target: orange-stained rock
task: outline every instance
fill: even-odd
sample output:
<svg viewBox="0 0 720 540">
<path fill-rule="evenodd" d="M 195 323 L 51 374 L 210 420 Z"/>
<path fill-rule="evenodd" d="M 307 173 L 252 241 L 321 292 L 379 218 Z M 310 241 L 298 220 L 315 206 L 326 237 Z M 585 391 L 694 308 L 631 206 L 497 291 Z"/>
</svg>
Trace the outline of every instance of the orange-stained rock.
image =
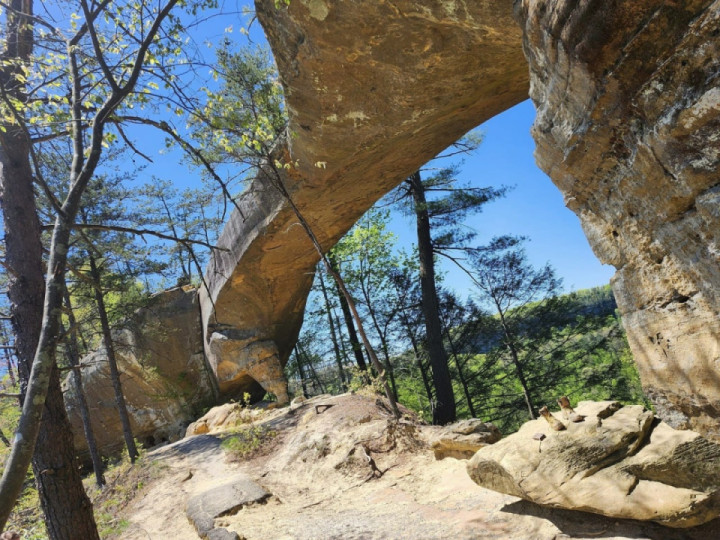
<svg viewBox="0 0 720 540">
<path fill-rule="evenodd" d="M 196 290 L 191 287 L 174 289 L 155 295 L 148 306 L 140 310 L 124 327 L 113 330 L 118 366 L 134 437 L 142 443 L 157 444 L 182 438 L 187 424 L 197 417 L 204 407 L 214 402 L 213 380 L 212 373 L 204 358 Z M 84 391 L 88 402 L 95 437 L 102 453 L 106 455 L 121 450 L 124 444 L 121 425 L 117 410 L 105 351 L 101 349 L 81 359 Z M 72 380 L 67 377 L 63 384 L 65 402 L 75 437 L 75 446 L 84 454 L 87 448 L 76 403 L 76 393 Z"/>
</svg>

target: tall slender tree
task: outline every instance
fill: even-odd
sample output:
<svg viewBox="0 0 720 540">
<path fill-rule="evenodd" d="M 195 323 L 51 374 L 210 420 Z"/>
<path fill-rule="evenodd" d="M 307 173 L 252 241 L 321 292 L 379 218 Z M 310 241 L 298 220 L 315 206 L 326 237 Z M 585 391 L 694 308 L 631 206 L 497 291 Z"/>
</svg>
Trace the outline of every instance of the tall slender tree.
<svg viewBox="0 0 720 540">
<path fill-rule="evenodd" d="M 104 466 L 98 450 L 90 416 L 90 411 L 83 386 L 80 362 L 80 350 L 78 342 L 78 324 L 74 314 L 71 297 L 66 285 L 64 299 L 69 328 L 62 331 L 65 336 L 66 358 L 71 369 L 73 383 L 77 397 L 78 407 L 88 448 L 93 466 L 97 487 L 105 486 Z"/>
<path fill-rule="evenodd" d="M 410 176 L 401 188 L 399 198 L 409 199 L 416 222 L 422 296 L 422 307 L 426 331 L 426 345 L 431 365 L 436 402 L 433 411 L 433 423 L 445 424 L 456 420 L 456 406 L 446 351 L 444 347 L 442 326 L 440 321 L 434 255 L 438 253 L 447 255 L 448 251 L 466 245 L 473 233 L 461 232 L 456 225 L 470 212 L 478 212 L 486 202 L 503 195 L 504 189 L 460 187 L 456 185 L 456 170 L 449 167 L 423 181 L 420 170 Z M 428 193 L 441 192 L 441 197 L 428 198 Z"/>
<path fill-rule="evenodd" d="M 6 264 L 10 275 L 11 316 L 18 346 L 25 397 L 20 422 L 0 485 L 0 528 L 4 528 L 13 505 L 20 492 L 31 458 L 49 535 L 53 539 L 98 538 L 91 507 L 80 480 L 59 384 L 56 355 L 59 340 L 64 287 L 64 276 L 71 233 L 84 191 L 101 161 L 108 123 L 121 104 L 134 93 L 163 22 L 167 19 L 177 0 L 158 5 L 141 2 L 123 10 L 108 2 L 91 5 L 81 0 L 67 32 L 33 13 L 32 0 L 12 0 L 4 13 L 6 25 L 0 70 L 0 104 L 3 126 L 0 138 L 0 180 L 2 184 L 2 205 L 6 236 Z M 51 192 L 39 169 L 30 134 L 31 127 L 46 129 L 50 137 L 70 136 L 73 156 L 68 168 L 69 186 L 60 196 Z M 44 283 L 40 226 L 35 207 L 34 182 L 45 191 L 57 212 L 47 261 L 48 275 Z M 36 30 L 42 32 L 46 52 L 41 63 L 35 63 L 32 53 Z M 40 94 L 27 99 L 27 80 L 32 80 Z M 64 81 L 70 90 L 68 98 L 52 92 Z M 115 29 L 105 35 L 98 27 Z M 121 24 L 119 16 L 129 17 Z"/>
<path fill-rule="evenodd" d="M 454 393 L 450 376 L 446 351 L 443 346 L 442 331 L 439 316 L 439 308 L 435 278 L 430 221 L 425 194 L 425 190 L 419 170 L 406 181 L 413 199 L 413 205 L 416 216 L 419 260 L 420 264 L 420 277 L 422 292 L 422 304 L 426 333 L 426 345 L 431 363 L 433 383 L 435 391 L 435 401 L 433 409 L 433 424 L 443 425 L 455 421 L 456 417 L 456 409 Z"/>
</svg>

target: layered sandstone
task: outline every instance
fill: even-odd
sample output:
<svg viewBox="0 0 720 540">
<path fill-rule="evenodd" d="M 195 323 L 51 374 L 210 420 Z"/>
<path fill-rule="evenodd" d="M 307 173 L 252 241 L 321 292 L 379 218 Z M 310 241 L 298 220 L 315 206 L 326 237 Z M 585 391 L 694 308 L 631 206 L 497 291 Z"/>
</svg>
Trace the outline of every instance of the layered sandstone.
<svg viewBox="0 0 720 540">
<path fill-rule="evenodd" d="M 586 418 L 581 423 L 565 422 L 566 430 L 554 431 L 543 418 L 528 422 L 517 432 L 495 444 L 481 448 L 468 463 L 468 472 L 472 479 L 481 486 L 547 506 L 591 512 L 617 518 L 653 521 L 677 528 L 693 527 L 708 522 L 720 515 L 720 446 L 691 431 L 679 431 L 654 418 L 653 413 L 638 405 L 622 407 L 618 402 L 580 402 L 576 411 Z"/>
<path fill-rule="evenodd" d="M 565 196 L 567 206 L 576 213 L 598 258 L 617 267 L 613 287 L 644 386 L 655 405 L 658 415 L 675 427 L 689 427 L 715 438 L 720 438 L 720 213 L 720 91 L 718 84 L 720 73 L 720 2 L 703 1 L 669 2 L 658 0 L 599 2 L 525 0 L 515 5 L 524 31 L 524 48 L 530 65 L 532 98 L 539 112 L 533 128 L 537 161 Z"/>
<path fill-rule="evenodd" d="M 327 249 L 375 200 L 465 131 L 523 99 L 527 89 L 527 65 L 520 51 L 521 38 L 530 68 L 531 95 L 539 111 L 534 130 L 538 162 L 565 195 L 567 206 L 577 214 L 598 258 L 618 268 L 613 286 L 643 382 L 660 415 L 675 427 L 691 427 L 711 437 L 720 437 L 720 297 L 717 291 L 720 280 L 720 186 L 716 177 L 720 160 L 718 68 L 718 1 L 623 0 L 619 2 L 522 0 L 513 3 L 519 26 L 511 19 L 511 2 L 414 2 L 297 0 L 278 10 L 272 0 L 257 0 L 257 12 L 277 60 L 290 118 L 288 145 L 276 151 L 295 167 L 284 179 L 293 199 Z M 219 242 L 231 252 L 217 254 L 206 272 L 209 289 L 202 296 L 205 348 L 225 396 L 236 396 L 247 391 L 257 396 L 267 389 L 285 401 L 287 389 L 280 373 L 297 336 L 317 256 L 286 202 L 261 174 L 241 199 Z"/>
<path fill-rule="evenodd" d="M 329 249 L 377 199 L 470 129 L 527 97 L 528 71 L 522 54 L 520 29 L 514 21 L 511 2 L 419 2 L 407 0 L 370 2 L 310 0 L 291 1 L 288 8 L 276 9 L 274 0 L 258 0 L 256 7 L 278 65 L 290 119 L 288 145 L 277 152 L 296 167 L 283 179 L 295 202 L 324 247 Z M 224 396 L 238 397 L 244 392 L 263 393 L 258 382 L 285 402 L 288 390 L 280 375 L 298 334 L 318 255 L 286 202 L 261 174 L 239 200 L 240 211 L 234 212 L 218 243 L 231 252 L 217 252 L 206 273 L 208 288 L 202 295 L 205 348 Z"/>
<path fill-rule="evenodd" d="M 195 419 L 203 408 L 213 402 L 213 375 L 206 363 L 203 352 L 199 307 L 196 290 L 189 287 L 169 290 L 157 295 L 127 323 L 113 332 L 119 371 L 134 437 L 143 443 L 152 444 L 178 440 L 184 436 L 186 425 Z M 123 447 L 122 428 L 118 414 L 105 351 L 101 349 L 81 359 L 83 388 L 90 409 L 91 421 L 98 446 L 103 453 L 114 453 Z M 69 376 L 63 384 L 65 403 L 75 436 L 75 446 L 83 452 L 86 448 L 74 384 Z"/>
</svg>

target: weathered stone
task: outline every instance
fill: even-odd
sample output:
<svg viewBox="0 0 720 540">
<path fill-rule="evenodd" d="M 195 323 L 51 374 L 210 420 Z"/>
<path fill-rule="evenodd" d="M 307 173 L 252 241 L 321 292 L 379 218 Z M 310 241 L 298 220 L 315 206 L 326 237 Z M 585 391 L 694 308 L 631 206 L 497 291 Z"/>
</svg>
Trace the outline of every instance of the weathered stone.
<svg viewBox="0 0 720 540">
<path fill-rule="evenodd" d="M 186 512 L 188 519 L 195 528 L 201 538 L 229 538 L 225 529 L 215 529 L 214 520 L 219 517 L 235 513 L 243 506 L 253 503 L 262 502 L 271 495 L 246 475 L 239 475 L 232 481 L 201 493 L 190 498 L 187 503 Z M 212 530 L 217 530 L 216 536 L 211 536 Z"/>
<path fill-rule="evenodd" d="M 468 463 L 468 473 L 475 482 L 484 487 L 515 496 L 543 505 L 596 513 L 618 518 L 655 521 L 671 527 L 690 527 L 707 522 L 720 515 L 720 446 L 692 431 L 676 431 L 640 406 L 619 407 L 615 402 L 581 402 L 575 410 L 586 417 L 583 423 L 569 423 L 566 431 L 555 432 L 541 419 L 528 422 L 516 433 L 491 446 L 480 449 Z M 538 431 L 547 435 L 545 439 L 536 438 Z"/>
<path fill-rule="evenodd" d="M 716 1 L 623 0 L 617 3 L 525 0 L 517 2 L 519 19 L 524 29 L 524 47 L 531 69 L 531 96 L 538 110 L 533 130 L 537 161 L 563 193 L 567 206 L 577 214 L 593 249 L 602 262 L 618 268 L 612 284 L 644 386 L 659 414 L 675 427 L 689 427 L 720 440 L 720 188 L 718 172 L 720 165 L 720 91 L 718 87 L 720 4 Z"/>
<path fill-rule="evenodd" d="M 432 443 L 432 448 L 436 459 L 440 460 L 449 457 L 460 459 L 470 459 L 480 448 L 494 443 L 501 439 L 501 435 L 497 427 L 490 423 L 485 423 L 478 419 L 466 419 L 441 428 Z"/>
<path fill-rule="evenodd" d="M 223 528 L 215 528 L 207 533 L 205 537 L 206 540 L 239 540 L 239 536 L 236 533 Z"/>
<path fill-rule="evenodd" d="M 187 424 L 208 404 L 213 402 L 213 375 L 206 363 L 203 350 L 196 289 L 189 287 L 169 290 L 154 296 L 148 306 L 142 309 L 122 328 L 114 331 L 117 361 L 134 436 L 141 441 L 155 444 L 182 439 Z M 123 448 L 122 429 L 116 405 L 105 351 L 100 350 L 81 359 L 83 386 L 90 410 L 92 424 L 99 448 L 105 453 L 112 453 Z M 87 450 L 81 421 L 77 408 L 74 384 L 68 377 L 63 384 L 66 407 L 74 431 L 76 447 L 83 453 Z"/>
<path fill-rule="evenodd" d="M 720 93 L 717 89 L 720 5 L 712 1 L 621 0 L 615 3 L 531 0 L 514 1 L 519 28 L 511 19 L 512 2 L 338 1 L 291 2 L 288 9 L 276 9 L 274 0 L 257 0 L 257 12 L 277 60 L 290 114 L 289 144 L 277 149 L 278 156 L 296 165 L 282 180 L 324 247 L 329 248 L 376 199 L 468 129 L 526 97 L 527 68 L 519 52 L 522 28 L 525 54 L 530 65 L 531 95 L 539 111 L 533 131 L 538 162 L 564 194 L 568 207 L 577 214 L 598 258 L 618 269 L 613 286 L 644 385 L 659 412 L 674 426 L 688 426 L 720 439 L 720 263 L 720 187 L 717 174 L 720 161 Z M 231 251 L 215 254 L 206 274 L 209 287 L 202 299 L 206 349 L 226 396 L 246 392 L 259 396 L 264 388 L 284 397 L 284 384 L 277 376 L 297 336 L 317 256 L 286 202 L 261 173 L 240 202 L 218 243 Z M 249 373 L 255 353 L 264 355 L 268 373 Z"/>
<path fill-rule="evenodd" d="M 330 248 L 377 199 L 468 130 L 527 97 L 528 71 L 522 55 L 520 30 L 513 19 L 512 2 L 457 2 L 375 1 L 291 2 L 288 8 L 277 9 L 274 0 L 259 0 L 255 6 L 277 61 L 290 119 L 288 147 L 278 150 L 278 155 L 296 165 L 282 180 L 324 248 Z M 258 382 L 281 398 L 284 388 L 275 375 L 288 358 L 298 333 L 318 256 L 285 200 L 262 173 L 238 201 L 241 212 L 235 211 L 217 243 L 231 252 L 216 252 L 205 275 L 210 289 L 201 293 L 207 355 L 217 373 L 222 394 L 236 398 L 245 391 L 260 392 Z M 269 351 L 269 381 L 245 368 L 247 363 Z M 263 347 L 243 351 L 257 341 Z"/>
<path fill-rule="evenodd" d="M 211 408 L 207 413 L 187 427 L 185 436 L 199 435 L 211 432 L 215 432 L 234 427 L 238 425 L 250 423 L 262 415 L 263 409 L 252 409 L 246 408 L 238 403 L 227 403 Z"/>
</svg>

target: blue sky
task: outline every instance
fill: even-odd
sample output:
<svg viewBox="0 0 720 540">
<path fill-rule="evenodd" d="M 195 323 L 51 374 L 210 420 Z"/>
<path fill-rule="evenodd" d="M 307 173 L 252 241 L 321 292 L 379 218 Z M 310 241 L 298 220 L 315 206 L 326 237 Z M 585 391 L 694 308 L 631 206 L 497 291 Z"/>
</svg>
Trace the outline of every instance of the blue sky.
<svg viewBox="0 0 720 540">
<path fill-rule="evenodd" d="M 484 135 L 483 144 L 471 155 L 466 157 L 459 170 L 460 182 L 477 186 L 514 186 L 505 197 L 485 205 L 482 212 L 467 221 L 467 225 L 477 232 L 477 243 L 481 244 L 498 235 L 511 234 L 529 237 L 524 247 L 531 263 L 539 267 L 549 262 L 563 280 L 566 292 L 607 284 L 615 268 L 600 263 L 591 250 L 576 215 L 564 206 L 562 194 L 536 165 L 533 155 L 535 145 L 529 131 L 536 115 L 532 101 L 528 100 L 483 123 L 480 128 Z M 413 241 L 414 227 L 409 227 L 409 218 L 398 216 L 393 219 L 391 229 L 406 246 Z M 442 264 L 447 273 L 446 282 L 459 292 L 471 286 L 468 278 L 451 264 Z"/>
</svg>

